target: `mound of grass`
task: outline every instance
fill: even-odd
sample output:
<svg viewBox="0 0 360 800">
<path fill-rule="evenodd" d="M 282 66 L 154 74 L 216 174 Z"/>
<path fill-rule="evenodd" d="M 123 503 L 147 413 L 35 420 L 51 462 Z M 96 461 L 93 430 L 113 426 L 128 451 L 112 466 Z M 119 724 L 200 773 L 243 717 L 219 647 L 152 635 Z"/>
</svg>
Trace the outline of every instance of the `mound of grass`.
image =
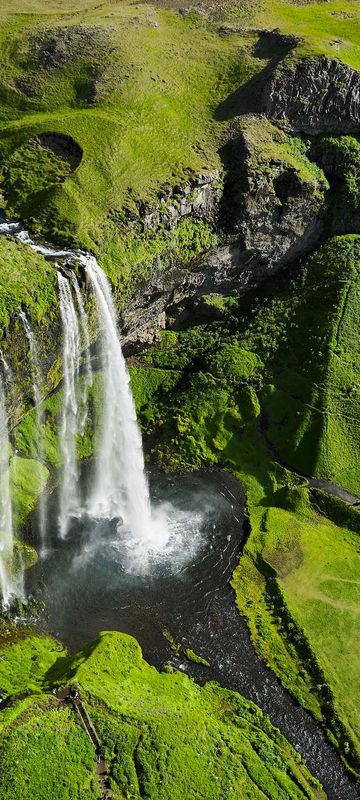
<svg viewBox="0 0 360 800">
<path fill-rule="evenodd" d="M 39 497 L 46 487 L 49 475 L 48 469 L 41 463 L 35 459 L 23 458 L 15 456 L 11 459 L 10 470 L 10 478 L 12 486 L 13 508 L 15 526 L 21 525 L 26 519 L 29 514 L 34 508 Z"/>
<path fill-rule="evenodd" d="M 265 794 L 271 800 L 318 800 L 326 796 L 301 762 L 301 758 L 256 706 L 238 695 L 209 682 L 202 688 L 182 673 L 159 672 L 143 661 L 140 647 L 132 637 L 114 632 L 100 634 L 98 638 L 72 657 L 66 657 L 60 645 L 47 637 L 28 636 L 15 643 L 0 648 L 0 689 L 5 696 L 28 690 L 37 696 L 15 701 L 0 713 L 0 797 L 25 800 L 46 797 L 79 800 L 99 797 L 95 768 L 94 750 L 73 711 L 60 705 L 51 692 L 52 686 L 77 685 L 96 728 L 107 763 L 113 794 L 116 798 L 138 798 L 146 796 L 159 800 L 181 800 L 202 797 L 227 798 L 260 798 Z M 190 651 L 189 657 L 200 659 Z"/>
<path fill-rule="evenodd" d="M 104 745 L 114 787 L 126 796 L 137 798 L 146 795 L 162 800 L 203 797 L 226 798 L 261 797 L 264 791 L 269 798 L 289 798 L 314 797 L 319 788 L 310 778 L 292 749 L 255 706 L 234 693 L 222 689 L 213 683 L 200 688 L 184 674 L 159 673 L 142 660 L 140 648 L 132 637 L 117 633 L 106 633 L 71 660 L 65 671 L 63 681 L 69 668 L 81 691 L 88 693 L 88 706 Z"/>
<path fill-rule="evenodd" d="M 46 676 L 48 671 L 65 653 L 63 646 L 49 637 L 33 635 L 28 635 L 10 644 L 0 643 L 0 696 L 4 698 L 26 692 L 41 693 L 47 685 Z M 0 714 L 0 724 L 2 718 Z"/>
</svg>

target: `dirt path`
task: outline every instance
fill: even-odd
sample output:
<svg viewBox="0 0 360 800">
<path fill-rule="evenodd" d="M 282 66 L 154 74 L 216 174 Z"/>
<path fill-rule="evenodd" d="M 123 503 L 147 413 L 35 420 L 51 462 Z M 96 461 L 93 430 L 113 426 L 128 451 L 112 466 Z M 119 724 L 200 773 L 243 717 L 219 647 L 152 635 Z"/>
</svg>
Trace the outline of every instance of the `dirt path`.
<svg viewBox="0 0 360 800">
<path fill-rule="evenodd" d="M 87 711 L 75 686 L 68 686 L 54 693 L 54 697 L 64 705 L 72 708 L 74 712 L 78 715 L 82 725 L 92 744 L 96 755 L 96 773 L 98 777 L 101 793 L 102 800 L 110 800 L 113 794 L 110 788 L 109 776 L 105 759 L 101 753 L 101 744 L 95 728 Z"/>
</svg>

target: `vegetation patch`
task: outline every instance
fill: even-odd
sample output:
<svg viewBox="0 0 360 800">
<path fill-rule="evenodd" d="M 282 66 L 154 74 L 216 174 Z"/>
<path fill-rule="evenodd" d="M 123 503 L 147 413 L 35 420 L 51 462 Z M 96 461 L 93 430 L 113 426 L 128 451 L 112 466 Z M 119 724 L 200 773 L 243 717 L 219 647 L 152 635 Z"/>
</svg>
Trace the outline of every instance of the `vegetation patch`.
<svg viewBox="0 0 360 800">
<path fill-rule="evenodd" d="M 54 267 L 24 245 L 18 244 L 0 235 L 0 326 L 3 330 L 9 326 L 10 319 L 18 314 L 19 309 L 23 307 L 34 322 L 39 323 L 45 319 L 49 320 L 53 318 L 58 307 L 56 271 Z"/>
</svg>

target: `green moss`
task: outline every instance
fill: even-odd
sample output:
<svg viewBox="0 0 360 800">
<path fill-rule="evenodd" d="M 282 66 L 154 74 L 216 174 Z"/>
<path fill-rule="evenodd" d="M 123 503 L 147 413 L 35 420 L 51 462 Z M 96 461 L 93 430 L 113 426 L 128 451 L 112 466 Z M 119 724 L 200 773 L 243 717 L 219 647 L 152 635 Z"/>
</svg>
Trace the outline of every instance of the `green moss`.
<svg viewBox="0 0 360 800">
<path fill-rule="evenodd" d="M 328 183 L 321 168 L 308 158 L 308 146 L 298 137 L 291 137 L 263 117 L 247 116 L 240 126 L 249 150 L 250 167 L 256 172 L 271 175 L 274 165 L 293 171 L 297 174 L 301 182 L 311 188 L 314 195 L 322 195 L 328 187 Z"/>
<path fill-rule="evenodd" d="M 217 241 L 217 237 L 212 231 L 210 227 L 204 221 L 200 220 L 195 221 L 191 219 L 185 219 L 176 227 L 173 237 L 173 243 L 174 253 L 182 262 L 187 263 L 200 254 L 205 251 L 216 245 Z"/>
<path fill-rule="evenodd" d="M 262 365 L 261 361 L 255 353 L 243 349 L 235 338 L 231 341 L 226 341 L 218 347 L 215 353 L 209 355 L 206 360 L 208 371 L 217 377 L 224 377 L 235 380 L 242 380 L 245 382 L 251 380 L 255 381 L 260 378 Z"/>
<path fill-rule="evenodd" d="M 94 753 L 92 745 L 83 729 L 77 722 L 73 712 L 67 708 L 49 708 L 44 700 L 27 704 L 26 711 L 18 720 L 3 733 L 0 742 L 0 761 L 1 765 L 0 788 L 2 800 L 11 800 L 15 797 L 19 800 L 43 800 L 45 791 L 48 800 L 66 800 L 70 797 L 76 800 L 98 800 L 100 793 L 98 782 L 94 772 Z"/>
<path fill-rule="evenodd" d="M 19 694 L 26 691 L 40 693 L 47 684 L 46 676 L 49 670 L 65 652 L 61 644 L 48 637 L 29 635 L 11 644 L 0 643 L 0 696 L 5 697 Z"/>
<path fill-rule="evenodd" d="M 339 498 L 328 494 L 324 491 L 314 488 L 309 493 L 309 498 L 312 506 L 316 512 L 322 514 L 329 519 L 336 525 L 346 528 L 360 534 L 360 515 L 358 507 L 350 506 Z"/>
<path fill-rule="evenodd" d="M 31 220 L 32 208 L 38 204 L 34 196 L 34 185 L 36 186 L 38 197 L 42 197 L 44 192 L 52 186 L 64 181 L 71 172 L 71 164 L 64 158 L 57 154 L 50 148 L 45 146 L 37 136 L 18 148 L 6 163 L 4 169 L 4 177 L 2 187 L 6 195 L 8 212 L 21 219 Z M 29 195 L 33 199 L 28 209 Z"/>
<path fill-rule="evenodd" d="M 210 664 L 208 660 L 194 652 L 191 648 L 186 648 L 185 653 L 187 659 L 195 663 L 197 663 L 210 668 Z"/>
<path fill-rule="evenodd" d="M 173 652 L 179 657 L 183 654 L 187 659 L 196 663 L 209 667 L 210 663 L 204 658 L 195 653 L 192 649 L 184 646 L 183 644 L 176 642 L 170 631 L 165 627 L 162 632 L 170 647 Z"/>
<path fill-rule="evenodd" d="M 10 241 L 4 237 L 0 237 L 0 329 L 4 329 L 9 325 L 11 317 L 17 314 L 21 306 L 25 309 L 31 319 L 36 323 L 54 317 L 58 304 L 56 271 L 52 265 L 23 245 Z"/>
<path fill-rule="evenodd" d="M 22 458 L 18 456 L 14 456 L 11 460 L 10 471 L 10 478 L 12 486 L 13 505 L 15 526 L 22 524 L 30 513 L 35 507 L 38 498 L 45 488 L 49 477 L 49 471 L 44 465 L 34 459 Z"/>
<path fill-rule="evenodd" d="M 336 137 L 324 136 L 318 138 L 312 143 L 311 150 L 312 157 L 320 163 L 324 163 L 331 177 L 336 179 L 334 209 L 335 224 L 337 214 L 343 214 L 346 208 L 354 213 L 358 210 L 360 203 L 360 181 L 359 177 L 360 155 L 360 144 L 354 136 L 340 136 Z"/>
<path fill-rule="evenodd" d="M 45 420 L 42 427 L 42 456 L 47 464 L 58 468 L 62 466 L 63 458 L 61 447 L 61 418 L 63 407 L 64 388 L 62 387 L 50 395 L 41 403 L 40 410 Z M 99 430 L 96 425 L 96 419 L 101 420 L 102 400 L 102 376 L 100 372 L 94 372 L 92 386 L 89 392 L 89 412 L 85 429 L 83 435 L 79 435 L 77 439 L 77 453 L 79 458 L 83 459 L 94 454 L 98 446 Z M 37 415 L 35 409 L 31 409 L 14 429 L 13 434 L 16 448 L 22 455 L 32 458 L 39 458 L 39 443 L 37 425 Z M 81 397 L 85 377 L 80 377 L 77 387 L 78 393 Z M 28 477 L 31 482 L 30 461 L 28 471 L 24 462 L 24 473 L 28 472 Z M 47 469 L 38 464 L 37 470 Z"/>
</svg>

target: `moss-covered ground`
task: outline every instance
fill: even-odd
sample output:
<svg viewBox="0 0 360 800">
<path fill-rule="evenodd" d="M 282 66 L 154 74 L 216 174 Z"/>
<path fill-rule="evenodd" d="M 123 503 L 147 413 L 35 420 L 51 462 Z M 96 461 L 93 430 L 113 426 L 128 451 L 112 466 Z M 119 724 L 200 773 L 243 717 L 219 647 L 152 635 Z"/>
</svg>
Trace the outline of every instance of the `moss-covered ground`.
<svg viewBox="0 0 360 800">
<path fill-rule="evenodd" d="M 159 672 L 142 660 L 141 650 L 133 638 L 118 633 L 102 633 L 97 640 L 71 658 L 66 658 L 57 644 L 49 639 L 32 637 L 1 647 L 0 686 L 3 696 L 18 693 L 26 685 L 36 696 L 15 701 L 0 712 L 0 792 L 3 799 L 36 800 L 46 795 L 51 800 L 82 800 L 100 797 L 95 774 L 95 754 L 73 710 L 61 706 L 51 693 L 52 688 L 72 684 L 77 686 L 95 725 L 107 763 L 113 794 L 116 799 L 149 797 L 155 800 L 190 800 L 202 797 L 224 799 L 262 798 L 264 794 L 271 800 L 319 800 L 325 795 L 302 764 L 299 756 L 256 706 L 236 694 L 209 683 L 201 688 L 182 673 Z"/>
<path fill-rule="evenodd" d="M 2 236 L 0 240 L 0 328 L 3 332 L 9 325 L 11 319 L 17 316 L 19 309 L 23 308 L 34 323 L 39 323 L 54 316 L 57 308 L 57 281 L 54 267 L 28 248 Z"/>
</svg>

